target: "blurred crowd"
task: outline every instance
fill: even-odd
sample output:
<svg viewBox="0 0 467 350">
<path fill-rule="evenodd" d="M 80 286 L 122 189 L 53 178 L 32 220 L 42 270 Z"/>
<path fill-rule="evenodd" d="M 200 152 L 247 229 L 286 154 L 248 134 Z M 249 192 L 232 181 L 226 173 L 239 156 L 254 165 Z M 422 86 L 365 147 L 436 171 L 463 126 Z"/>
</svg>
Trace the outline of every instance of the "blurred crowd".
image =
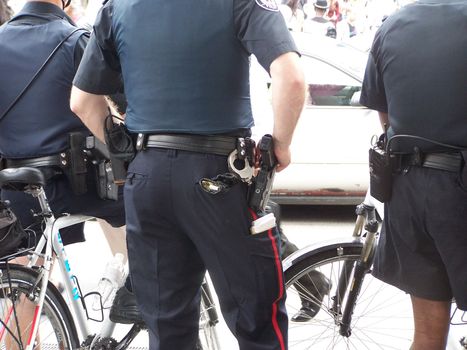
<svg viewBox="0 0 467 350">
<path fill-rule="evenodd" d="M 325 35 L 341 40 L 345 40 L 357 36 L 372 35 L 387 16 L 402 6 L 415 0 L 278 0 L 281 12 L 285 18 L 290 30 L 296 31 L 313 32 L 320 31 L 322 27 Z M 80 26 L 90 28 L 101 5 L 102 0 L 72 0 L 71 6 L 67 8 L 68 15 Z M 0 23 L 4 22 L 14 13 L 18 12 L 24 4 L 24 0 L 0 0 Z"/>
<path fill-rule="evenodd" d="M 372 35 L 376 31 L 387 16 L 401 7 L 414 0 L 281 0 L 280 9 L 291 31 L 301 31 L 316 34 L 321 34 L 341 40 L 346 40 L 355 36 Z"/>
</svg>

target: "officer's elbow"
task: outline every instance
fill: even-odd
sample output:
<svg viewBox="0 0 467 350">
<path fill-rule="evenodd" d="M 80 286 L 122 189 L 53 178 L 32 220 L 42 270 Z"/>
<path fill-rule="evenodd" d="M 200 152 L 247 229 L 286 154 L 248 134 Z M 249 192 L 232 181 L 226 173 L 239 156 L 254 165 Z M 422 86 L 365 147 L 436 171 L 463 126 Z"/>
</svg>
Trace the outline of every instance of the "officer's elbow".
<svg viewBox="0 0 467 350">
<path fill-rule="evenodd" d="M 285 87 L 288 91 L 297 93 L 299 94 L 305 91 L 305 79 L 303 71 L 300 64 L 298 55 L 294 52 L 289 52 L 278 57 L 271 65 L 270 70 L 273 83 L 279 84 Z"/>
<path fill-rule="evenodd" d="M 73 85 L 70 98 L 70 109 L 82 120 L 86 123 L 86 120 L 96 115 L 108 115 L 108 105 L 103 95 L 98 95 L 86 92 L 80 89 Z"/>
<path fill-rule="evenodd" d="M 71 91 L 70 102 L 70 108 L 73 113 L 80 117 L 81 116 L 85 114 L 85 105 L 83 99 L 83 91 L 82 91 L 74 86 L 73 86 Z"/>
</svg>

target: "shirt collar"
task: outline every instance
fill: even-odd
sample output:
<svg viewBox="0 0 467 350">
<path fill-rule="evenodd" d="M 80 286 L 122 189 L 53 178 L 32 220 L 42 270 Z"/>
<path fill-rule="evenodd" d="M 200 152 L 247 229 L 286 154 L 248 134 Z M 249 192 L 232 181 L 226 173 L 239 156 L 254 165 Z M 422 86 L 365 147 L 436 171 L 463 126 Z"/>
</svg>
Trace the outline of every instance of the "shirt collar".
<svg viewBox="0 0 467 350">
<path fill-rule="evenodd" d="M 55 15 L 61 18 L 63 18 L 67 17 L 65 12 L 59 7 L 51 3 L 46 2 L 34 1 L 30 1 L 25 4 L 19 14 L 33 13 L 36 14 L 50 14 Z"/>
</svg>

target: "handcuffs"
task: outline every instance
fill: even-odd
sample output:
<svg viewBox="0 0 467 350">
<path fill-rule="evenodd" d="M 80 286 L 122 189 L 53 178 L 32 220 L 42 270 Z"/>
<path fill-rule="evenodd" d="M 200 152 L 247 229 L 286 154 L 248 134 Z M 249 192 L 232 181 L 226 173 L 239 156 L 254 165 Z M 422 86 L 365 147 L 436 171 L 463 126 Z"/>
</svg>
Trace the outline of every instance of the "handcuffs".
<svg viewBox="0 0 467 350">
<path fill-rule="evenodd" d="M 233 185 L 239 182 L 243 182 L 249 185 L 252 183 L 254 175 L 254 163 L 255 141 L 249 138 L 237 138 L 237 147 L 228 156 L 227 163 L 228 165 L 229 173 L 220 174 L 212 178 L 203 178 L 198 182 L 203 190 L 211 194 L 215 194 L 228 191 Z"/>
</svg>

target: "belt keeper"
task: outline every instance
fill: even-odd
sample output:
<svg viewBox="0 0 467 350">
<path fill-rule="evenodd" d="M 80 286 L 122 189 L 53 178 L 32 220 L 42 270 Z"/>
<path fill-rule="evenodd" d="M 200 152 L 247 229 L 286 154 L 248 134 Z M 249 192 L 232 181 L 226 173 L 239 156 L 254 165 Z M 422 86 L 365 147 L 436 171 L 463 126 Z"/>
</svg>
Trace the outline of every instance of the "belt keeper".
<svg viewBox="0 0 467 350">
<path fill-rule="evenodd" d="M 238 159 L 243 160 L 247 157 L 247 148 L 246 143 L 244 138 L 238 138 L 237 141 L 237 147 L 236 145 L 237 151 L 237 155 Z"/>
<path fill-rule="evenodd" d="M 237 155 L 238 159 L 242 160 L 247 159 L 251 166 L 252 164 L 253 166 L 254 160 L 255 141 L 250 138 L 251 137 L 247 137 L 245 138 L 238 138 L 236 147 L 237 151 Z"/>
<path fill-rule="evenodd" d="M 146 149 L 147 137 L 147 135 L 142 133 L 138 133 L 136 141 L 136 147 L 135 147 L 137 151 L 141 151 Z"/>
</svg>

